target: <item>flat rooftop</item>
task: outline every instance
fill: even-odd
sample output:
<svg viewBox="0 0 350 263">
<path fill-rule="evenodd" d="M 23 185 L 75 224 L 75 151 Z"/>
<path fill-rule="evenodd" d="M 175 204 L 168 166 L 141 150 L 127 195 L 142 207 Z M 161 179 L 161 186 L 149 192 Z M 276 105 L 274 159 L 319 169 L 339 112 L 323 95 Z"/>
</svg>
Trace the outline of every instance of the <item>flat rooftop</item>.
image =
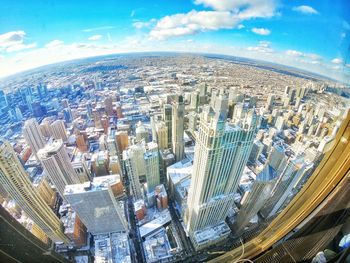
<svg viewBox="0 0 350 263">
<path fill-rule="evenodd" d="M 143 225 L 139 228 L 140 234 L 141 237 L 145 237 L 155 231 L 162 227 L 171 221 L 171 217 L 170 213 L 168 209 L 166 209 L 159 213 L 157 213 L 157 217 L 151 221 Z"/>
<path fill-rule="evenodd" d="M 95 241 L 95 263 L 131 263 L 130 250 L 128 241 L 128 237 L 127 233 L 121 232 L 115 232 L 117 233 L 112 233 L 104 235 L 98 235 L 94 237 Z"/>
<path fill-rule="evenodd" d="M 217 225 L 208 227 L 198 231 L 194 232 L 194 237 L 198 245 L 202 245 L 208 242 L 214 241 L 223 237 L 227 236 L 231 231 L 227 224 L 224 222 L 222 222 Z"/>
<path fill-rule="evenodd" d="M 73 194 L 89 192 L 102 190 L 106 190 L 108 189 L 108 185 L 112 185 L 121 181 L 120 176 L 119 174 L 115 174 L 113 175 L 109 175 L 105 176 L 95 177 L 92 182 L 87 182 L 80 184 L 66 185 L 64 194 Z"/>
</svg>

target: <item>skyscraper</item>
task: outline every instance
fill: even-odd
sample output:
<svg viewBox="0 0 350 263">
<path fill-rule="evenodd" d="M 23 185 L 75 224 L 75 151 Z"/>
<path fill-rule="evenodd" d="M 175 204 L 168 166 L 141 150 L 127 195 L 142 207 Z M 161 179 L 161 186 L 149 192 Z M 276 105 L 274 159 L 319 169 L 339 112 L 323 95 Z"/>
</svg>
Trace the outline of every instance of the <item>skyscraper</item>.
<svg viewBox="0 0 350 263">
<path fill-rule="evenodd" d="M 234 202 L 234 198 L 242 172 L 247 162 L 257 130 L 258 119 L 253 111 L 247 113 L 243 120 L 238 120 L 235 124 L 231 123 L 226 123 L 227 105 L 227 98 L 221 94 L 215 103 L 215 113 L 211 107 L 206 107 L 201 116 L 197 135 L 194 158 L 193 173 L 189 190 L 188 199 L 188 206 L 184 219 L 186 227 L 195 246 L 197 246 L 197 242 L 195 232 L 204 228 L 221 224 L 225 219 Z"/>
<path fill-rule="evenodd" d="M 292 191 L 298 183 L 301 180 L 311 172 L 311 167 L 312 169 L 314 163 L 306 162 L 303 157 L 299 156 L 288 161 L 287 165 L 286 165 L 284 170 L 280 173 L 279 178 L 269 198 L 262 209 L 260 211 L 261 215 L 266 218 L 272 216 L 280 210 L 288 199 L 293 193 Z"/>
<path fill-rule="evenodd" d="M 172 146 L 172 108 L 170 104 L 164 104 L 163 107 L 163 119 L 166 125 L 168 132 L 168 148 L 171 148 Z"/>
<path fill-rule="evenodd" d="M 146 174 L 144 157 L 144 147 L 140 144 L 134 144 L 136 145 L 131 145 L 128 149 L 123 152 L 123 159 L 127 175 L 129 179 L 130 183 L 131 193 L 133 196 L 135 200 L 140 199 L 143 197 L 140 181 L 140 177 L 145 175 Z"/>
<path fill-rule="evenodd" d="M 235 225 L 235 234 L 240 235 L 249 222 L 258 212 L 269 198 L 272 190 L 276 182 L 277 178 L 277 173 L 270 165 L 266 165 L 264 169 L 258 174 L 250 192 L 248 194 L 247 198 L 243 204 L 235 220 L 234 227 Z"/>
<path fill-rule="evenodd" d="M 157 122 L 155 125 L 156 136 L 159 149 L 163 150 L 168 148 L 168 129 L 165 123 L 166 122 Z"/>
<path fill-rule="evenodd" d="M 57 120 L 50 124 L 52 134 L 55 139 L 61 139 L 65 142 L 68 140 L 67 135 L 65 127 L 64 121 L 60 120 Z"/>
<path fill-rule="evenodd" d="M 160 184 L 160 174 L 159 159 L 159 155 L 158 146 L 156 143 L 152 142 L 147 144 L 145 153 L 144 154 L 145 163 L 146 167 L 146 172 L 147 190 L 149 193 L 153 191 L 154 191 L 155 187 Z"/>
<path fill-rule="evenodd" d="M 113 105 L 113 101 L 111 97 L 108 97 L 104 99 L 104 103 L 106 114 L 109 116 L 113 116 L 114 114 Z"/>
<path fill-rule="evenodd" d="M 114 186 L 118 187 L 120 181 L 120 177 L 116 175 L 109 175 L 107 176 L 95 177 L 93 182 L 87 182 L 82 184 L 68 185 L 65 189 L 65 197 L 73 209 L 78 215 L 80 219 L 91 233 L 94 235 L 127 230 L 127 223 L 123 214 L 122 209 L 117 202 L 113 193 Z"/>
<path fill-rule="evenodd" d="M 26 141 L 29 145 L 33 153 L 38 160 L 38 156 L 37 154 L 39 150 L 45 146 L 45 140 L 39 128 L 37 121 L 33 118 L 26 121 L 23 128 L 23 134 Z"/>
<path fill-rule="evenodd" d="M 37 225 L 44 231 L 49 238 L 55 242 L 63 242 L 67 243 L 69 242 L 68 238 L 64 235 L 62 224 L 58 217 L 54 213 L 41 196 L 36 192 L 16 154 L 11 146 L 8 142 L 0 141 L 0 182 L 7 192 L 33 221 Z"/>
<path fill-rule="evenodd" d="M 54 140 L 53 142 L 49 143 L 42 149 L 38 152 L 38 156 L 41 162 L 46 173 L 50 179 L 52 183 L 56 186 L 57 190 L 62 198 L 64 195 L 64 189 L 66 185 L 82 183 L 85 181 L 80 181 L 78 176 L 75 172 L 72 165 L 63 143 L 61 139 L 59 140 Z"/>
<path fill-rule="evenodd" d="M 180 161 L 183 159 L 184 153 L 184 141 L 183 137 L 184 129 L 184 120 L 185 108 L 183 100 L 183 97 L 180 95 L 177 100 L 178 101 L 173 102 L 172 109 L 172 147 L 175 157 L 176 161 Z"/>
</svg>

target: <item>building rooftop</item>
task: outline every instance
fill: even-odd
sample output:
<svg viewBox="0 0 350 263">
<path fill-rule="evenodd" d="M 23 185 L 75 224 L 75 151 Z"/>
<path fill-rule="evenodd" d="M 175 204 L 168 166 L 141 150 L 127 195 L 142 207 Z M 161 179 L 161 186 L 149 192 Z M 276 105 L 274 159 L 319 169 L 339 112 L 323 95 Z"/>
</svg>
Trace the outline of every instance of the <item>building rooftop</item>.
<svg viewBox="0 0 350 263">
<path fill-rule="evenodd" d="M 157 217 L 153 220 L 143 225 L 139 228 L 140 234 L 141 237 L 145 237 L 150 234 L 157 230 L 171 221 L 171 217 L 170 213 L 168 209 L 166 209 L 159 213 L 157 213 Z"/>
<path fill-rule="evenodd" d="M 183 159 L 183 160 L 172 165 L 168 167 L 167 168 L 167 172 L 168 176 L 171 180 L 174 185 L 191 175 L 193 170 L 193 163 L 187 159 Z"/>
<path fill-rule="evenodd" d="M 114 175 L 109 175 L 105 176 L 95 177 L 92 182 L 87 182 L 80 184 L 68 185 L 65 187 L 65 191 L 64 194 L 75 194 L 89 192 L 101 190 L 106 190 L 108 189 L 108 185 L 112 185 L 116 183 L 120 182 L 120 175 L 116 174 Z"/>
<path fill-rule="evenodd" d="M 225 222 L 221 222 L 220 224 L 213 226 L 208 227 L 198 231 L 194 232 L 194 237 L 198 245 L 202 245 L 208 242 L 211 242 L 221 238 L 229 234 L 231 231 L 227 224 Z"/>
<path fill-rule="evenodd" d="M 128 235 L 123 232 L 115 232 L 117 233 L 112 233 L 104 235 L 99 235 L 95 236 L 95 263 L 131 263 L 130 250 L 128 240 Z"/>
</svg>

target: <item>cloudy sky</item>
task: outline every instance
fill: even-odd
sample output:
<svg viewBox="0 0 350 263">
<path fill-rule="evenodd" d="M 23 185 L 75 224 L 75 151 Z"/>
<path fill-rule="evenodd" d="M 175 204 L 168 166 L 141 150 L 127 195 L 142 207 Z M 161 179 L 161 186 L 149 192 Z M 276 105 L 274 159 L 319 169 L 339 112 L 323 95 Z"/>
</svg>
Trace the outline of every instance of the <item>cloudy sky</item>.
<svg viewBox="0 0 350 263">
<path fill-rule="evenodd" d="M 64 0 L 40 0 L 32 1 L 16 0 L 4 0 L 1 4 L 2 14 L 0 18 L 0 78 L 25 70 L 57 62 L 92 56 L 125 52 L 156 51 L 176 51 L 199 52 L 225 54 L 258 59 L 293 66 L 345 81 L 350 80 L 350 57 L 349 53 L 350 37 L 350 9 L 346 0 L 311 0 L 307 1 L 257 0 L 155 0 L 149 1 L 143 0 L 105 0 L 101 1 L 81 0 L 68 1 Z"/>
</svg>

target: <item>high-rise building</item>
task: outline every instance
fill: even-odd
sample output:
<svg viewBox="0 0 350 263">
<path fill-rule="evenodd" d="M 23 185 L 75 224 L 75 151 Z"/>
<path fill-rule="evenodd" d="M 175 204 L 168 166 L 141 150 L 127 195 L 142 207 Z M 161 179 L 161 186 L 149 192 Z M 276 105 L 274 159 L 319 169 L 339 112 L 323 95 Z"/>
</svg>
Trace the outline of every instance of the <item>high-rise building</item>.
<svg viewBox="0 0 350 263">
<path fill-rule="evenodd" d="M 70 261 L 54 251 L 50 249 L 51 245 L 41 241 L 42 230 L 34 223 L 30 232 L 14 218 L 0 205 L 0 219 L 1 217 L 0 226 L 1 230 L 0 243 L 3 244 L 0 248 L 0 262 L 20 262 L 43 263 L 41 262 L 50 263 L 69 263 Z"/>
<path fill-rule="evenodd" d="M 265 110 L 266 108 L 266 112 L 267 111 L 273 110 L 272 109 L 274 103 L 275 97 L 274 95 L 269 95 L 267 99 Z"/>
<path fill-rule="evenodd" d="M 160 174 L 159 159 L 159 155 L 158 146 L 156 143 L 152 142 L 146 145 L 146 150 L 144 154 L 145 163 L 146 167 L 146 172 L 147 190 L 149 193 L 153 191 L 154 191 L 155 187 L 160 184 Z"/>
<path fill-rule="evenodd" d="M 123 161 L 125 166 L 126 172 L 130 182 L 131 193 L 133 196 L 135 200 L 140 199 L 142 199 L 143 196 L 140 182 L 140 178 L 141 176 L 145 176 L 146 173 L 144 157 L 144 152 L 145 150 L 142 144 L 135 144 L 135 145 L 131 145 L 128 149 L 123 152 Z"/>
<path fill-rule="evenodd" d="M 43 135 L 42 134 L 38 124 L 36 120 L 34 118 L 28 120 L 24 123 L 23 132 L 24 137 L 27 143 L 30 147 L 33 153 L 38 160 L 38 156 L 37 154 L 39 150 L 45 146 L 45 140 Z"/>
<path fill-rule="evenodd" d="M 155 125 L 156 136 L 156 140 L 158 144 L 160 150 L 163 150 L 168 148 L 168 129 L 165 123 L 166 122 L 157 122 Z"/>
<path fill-rule="evenodd" d="M 137 142 L 141 142 L 143 139 L 146 144 L 149 140 L 149 135 L 148 131 L 144 125 L 143 125 L 141 121 L 137 124 L 135 132 L 136 136 L 136 140 Z"/>
<path fill-rule="evenodd" d="M 264 169 L 258 174 L 254 182 L 251 190 L 248 194 L 235 220 L 234 227 L 235 225 L 235 234 L 240 235 L 249 222 L 259 211 L 262 208 L 266 201 L 270 196 L 277 179 L 277 173 L 270 165 L 266 165 Z"/>
<path fill-rule="evenodd" d="M 298 183 L 301 180 L 311 172 L 311 168 L 313 167 L 313 163 L 305 161 L 303 157 L 297 157 L 288 161 L 288 162 L 281 174 L 280 173 L 279 178 L 272 192 L 270 198 L 266 202 L 264 206 L 260 211 L 260 214 L 265 218 L 272 216 L 280 210 L 293 193 L 292 191 Z"/>
<path fill-rule="evenodd" d="M 57 120 L 50 124 L 52 134 L 54 138 L 54 139 L 59 140 L 57 139 L 62 139 L 63 142 L 66 142 L 68 138 L 67 139 L 67 135 L 65 127 L 64 121 L 60 120 Z"/>
<path fill-rule="evenodd" d="M 168 133 L 168 148 L 171 148 L 172 146 L 172 108 L 170 104 L 164 104 L 163 106 L 163 110 L 162 115 L 163 113 L 163 119 L 166 125 Z"/>
<path fill-rule="evenodd" d="M 42 177 L 41 176 L 38 182 L 34 182 L 33 185 L 34 186 L 36 191 L 44 200 L 51 208 L 54 208 L 56 200 L 56 193 L 51 187 L 48 182 L 46 175 Z"/>
<path fill-rule="evenodd" d="M 29 179 L 28 175 L 25 171 L 16 154 L 11 146 L 8 142 L 0 141 L 0 182 L 6 191 L 15 201 L 21 208 L 33 221 L 37 225 L 44 231 L 49 238 L 55 242 L 62 242 L 69 243 L 68 239 L 64 234 L 62 224 L 58 218 L 40 195 L 36 191 Z"/>
<path fill-rule="evenodd" d="M 112 116 L 114 115 L 113 106 L 113 101 L 111 97 L 108 97 L 104 99 L 104 104 L 106 113 L 108 116 Z"/>
<path fill-rule="evenodd" d="M 65 185 L 81 183 L 78 176 L 74 170 L 67 152 L 61 139 L 59 140 L 55 140 L 48 144 L 42 149 L 38 152 L 38 156 L 42 164 L 44 169 L 50 180 L 55 186 L 59 194 L 63 197 Z"/>
<path fill-rule="evenodd" d="M 129 144 L 128 133 L 125 131 L 117 131 L 116 134 L 116 138 L 118 154 L 121 156 L 122 156 L 123 151 L 127 148 Z"/>
<path fill-rule="evenodd" d="M 127 223 L 121 207 L 117 202 L 112 189 L 114 184 L 120 183 L 120 177 L 113 175 L 107 175 L 109 176 L 95 177 L 93 182 L 87 182 L 82 184 L 68 185 L 65 190 L 65 197 L 73 209 L 78 215 L 80 219 L 91 233 L 94 235 L 127 230 Z"/>
<path fill-rule="evenodd" d="M 184 120 L 185 108 L 183 100 L 183 98 L 181 95 L 177 98 L 179 99 L 173 103 L 172 118 L 172 147 L 175 157 L 176 161 L 180 161 L 183 159 L 184 155 L 184 141 L 183 137 L 184 133 Z"/>
<path fill-rule="evenodd" d="M 234 198 L 242 172 L 247 162 L 257 130 L 258 120 L 256 114 L 252 111 L 248 112 L 244 119 L 237 120 L 237 123 L 226 123 L 227 106 L 227 98 L 221 94 L 215 103 L 216 112 L 207 106 L 201 115 L 197 136 L 194 158 L 193 173 L 189 190 L 188 199 L 188 206 L 184 219 L 186 227 L 196 248 L 197 245 L 196 232 L 205 228 L 221 224 L 225 219 L 234 202 Z"/>
</svg>

